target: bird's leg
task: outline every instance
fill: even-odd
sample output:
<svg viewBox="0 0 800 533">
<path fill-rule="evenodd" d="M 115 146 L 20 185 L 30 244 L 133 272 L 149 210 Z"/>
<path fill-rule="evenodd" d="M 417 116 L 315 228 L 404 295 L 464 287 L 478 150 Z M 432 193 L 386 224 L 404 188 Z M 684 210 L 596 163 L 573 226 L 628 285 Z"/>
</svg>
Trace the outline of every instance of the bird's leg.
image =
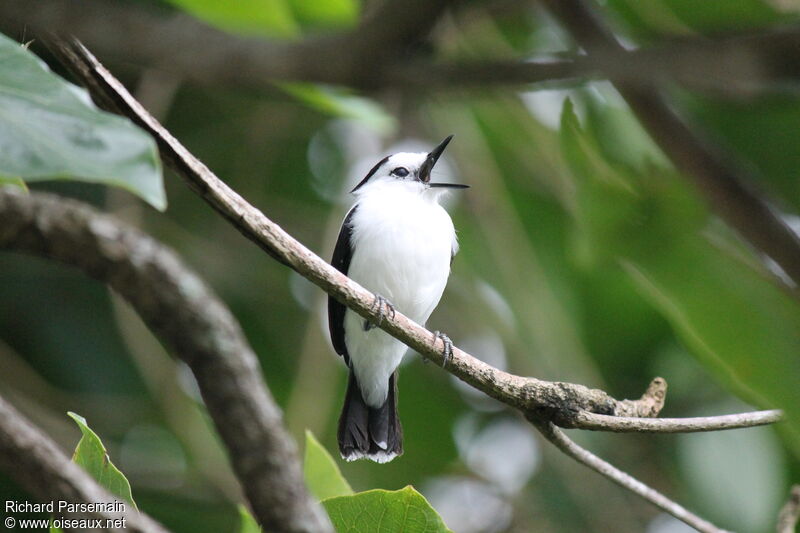
<svg viewBox="0 0 800 533">
<path fill-rule="evenodd" d="M 452 358 L 453 352 L 453 344 L 450 338 L 445 334 L 437 330 L 433 334 L 433 343 L 435 344 L 436 339 L 441 339 L 444 345 L 442 352 L 443 358 L 442 366 L 444 369 Z"/>
<path fill-rule="evenodd" d="M 364 321 L 364 331 L 368 331 L 373 328 L 381 325 L 387 314 L 390 314 L 393 319 L 394 319 L 396 312 L 394 305 L 389 302 L 386 298 L 379 294 L 375 294 L 373 302 L 370 308 L 370 310 L 378 313 L 378 318 L 376 323 L 373 323 L 368 319 Z"/>
</svg>

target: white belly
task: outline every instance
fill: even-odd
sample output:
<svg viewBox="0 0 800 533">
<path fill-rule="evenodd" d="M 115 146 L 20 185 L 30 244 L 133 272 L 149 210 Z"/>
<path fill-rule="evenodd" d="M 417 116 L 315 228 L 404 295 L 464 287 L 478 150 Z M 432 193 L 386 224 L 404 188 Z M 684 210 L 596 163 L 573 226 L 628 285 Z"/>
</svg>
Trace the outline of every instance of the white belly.
<svg viewBox="0 0 800 533">
<path fill-rule="evenodd" d="M 455 233 L 450 217 L 437 202 L 421 194 L 387 190 L 374 193 L 361 198 L 353 218 L 352 255 L 348 275 L 369 290 L 385 297 L 402 313 L 417 322 L 424 325 L 441 298 L 449 275 L 451 255 L 455 247 Z M 407 347 L 379 329 L 364 330 L 364 319 L 348 309 L 344 322 L 346 344 L 364 399 L 369 406 L 378 407 L 385 401 L 390 376 L 401 362 Z"/>
</svg>

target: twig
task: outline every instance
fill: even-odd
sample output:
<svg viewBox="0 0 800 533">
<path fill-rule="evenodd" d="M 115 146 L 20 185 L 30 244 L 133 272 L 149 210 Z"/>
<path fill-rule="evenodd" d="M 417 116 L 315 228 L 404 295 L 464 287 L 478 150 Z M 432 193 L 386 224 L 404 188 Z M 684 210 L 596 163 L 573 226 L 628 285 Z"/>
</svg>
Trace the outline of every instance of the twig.
<svg viewBox="0 0 800 533">
<path fill-rule="evenodd" d="M 784 222 L 779 215 L 754 189 L 748 176 L 740 169 L 731 164 L 727 158 L 692 129 L 670 108 L 658 89 L 656 80 L 650 85 L 641 83 L 635 85 L 611 78 L 616 86 L 644 127 L 674 164 L 705 198 L 715 212 L 753 246 L 773 259 L 796 285 L 800 285 L 800 238 Z M 589 2 L 582 0 L 544 0 L 550 11 L 554 13 L 575 39 L 591 56 L 596 49 L 602 52 L 614 48 L 624 51 L 614 35 Z"/>
<path fill-rule="evenodd" d="M 800 519 L 800 485 L 793 485 L 791 489 L 789 498 L 786 503 L 779 512 L 776 530 L 779 533 L 794 533 L 798 522 Z"/>
<path fill-rule="evenodd" d="M 71 68 L 101 106 L 128 117 L 153 135 L 159 144 L 163 160 L 175 170 L 180 177 L 238 230 L 277 260 L 291 268 L 365 318 L 376 318 L 371 293 L 341 273 L 304 246 L 230 188 L 184 147 L 144 109 L 112 75 L 80 43 L 67 44 L 59 41 L 53 48 L 63 62 Z M 488 395 L 520 411 L 527 416 L 547 419 L 565 427 L 576 427 L 576 414 L 586 412 L 623 417 L 656 417 L 663 405 L 667 382 L 660 378 L 654 379 L 643 396 L 637 400 L 616 400 L 603 391 L 576 384 L 544 381 L 529 377 L 520 377 L 501 371 L 455 347 L 446 368 L 450 373 Z M 442 364 L 443 343 L 429 331 L 398 312 L 383 320 L 380 327 L 435 363 Z"/>
<path fill-rule="evenodd" d="M 136 309 L 143 320 L 192 370 L 212 419 L 226 446 L 234 469 L 257 518 L 267 531 L 317 532 L 332 531 L 327 517 L 306 491 L 295 445 L 283 426 L 281 413 L 263 382 L 261 367 L 234 317 L 203 282 L 182 264 L 175 254 L 149 237 L 109 216 L 103 215 L 81 203 L 54 196 L 35 193 L 27 195 L 5 188 L 0 190 L 0 248 L 20 251 L 57 260 L 78 267 L 88 274 L 107 283 Z"/>
<path fill-rule="evenodd" d="M 581 411 L 575 415 L 573 427 L 583 429 L 627 433 L 631 432 L 640 433 L 675 433 L 704 432 L 755 427 L 775 423 L 781 420 L 784 413 L 780 410 L 770 410 L 708 417 L 680 418 L 653 418 L 617 417 Z"/>
<path fill-rule="evenodd" d="M 529 419 L 534 426 L 541 432 L 543 436 L 565 454 L 597 472 L 619 485 L 629 490 L 685 523 L 704 533 L 725 533 L 725 531 L 699 517 L 654 489 L 648 486 L 581 447 L 568 438 L 564 432 L 551 423 L 535 419 Z"/>
<path fill-rule="evenodd" d="M 0 396 L 0 465 L 15 481 L 43 503 L 62 501 L 78 504 L 84 503 L 109 504 L 108 509 L 99 508 L 87 509 L 83 512 L 65 513 L 68 518 L 82 520 L 102 520 L 103 525 L 112 523 L 105 520 L 125 519 L 124 527 L 103 530 L 133 533 L 167 533 L 166 529 L 144 513 L 134 511 L 128 503 L 123 512 L 113 512 L 115 502 L 120 500 L 101 487 L 89 474 L 65 455 L 58 445 Z M 12 513 L 6 513 L 10 518 L 14 518 Z"/>
</svg>

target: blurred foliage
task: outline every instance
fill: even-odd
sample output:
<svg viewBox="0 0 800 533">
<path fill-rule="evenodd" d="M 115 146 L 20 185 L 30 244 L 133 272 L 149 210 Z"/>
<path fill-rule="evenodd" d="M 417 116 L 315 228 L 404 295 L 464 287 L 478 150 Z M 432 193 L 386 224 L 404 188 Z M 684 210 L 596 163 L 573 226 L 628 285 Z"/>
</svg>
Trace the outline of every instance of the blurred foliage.
<svg viewBox="0 0 800 533">
<path fill-rule="evenodd" d="M 588 254 L 611 255 L 629 273 L 644 295 L 673 325 L 684 341 L 723 380 L 755 404 L 785 408 L 788 420 L 785 429 L 791 433 L 796 453 L 800 454 L 800 367 L 797 363 L 800 349 L 800 303 L 795 296 L 776 286 L 765 267 L 723 233 L 711 229 L 705 235 L 701 233 L 707 217 L 684 181 L 673 173 L 648 166 L 641 172 L 626 172 L 625 167 L 609 165 L 589 135 L 580 128 L 571 104 L 567 99 L 561 125 L 562 146 L 576 180 L 577 216 L 582 242 Z M 770 364 L 762 364 L 764 353 L 770 353 Z"/>
<path fill-rule="evenodd" d="M 223 29 L 249 34 L 280 37 L 288 37 L 297 35 L 299 30 L 288 3 L 282 0 L 241 0 L 233 3 L 216 0 L 169 0 L 197 17 Z"/>
<path fill-rule="evenodd" d="M 373 129 L 376 134 L 388 135 L 394 132 L 396 125 L 394 118 L 390 115 L 371 99 L 358 96 L 341 89 L 319 85 L 298 83 L 283 83 L 279 86 L 305 104 L 324 113 L 337 117 L 353 119 Z"/>
<path fill-rule="evenodd" d="M 359 3 L 355 0 L 238 0 L 234 3 L 221 0 L 166 0 L 169 2 L 206 21 L 223 29 L 247 35 L 257 35 L 278 38 L 292 38 L 310 30 L 341 28 L 352 26 L 357 20 L 359 12 Z"/>
<path fill-rule="evenodd" d="M 461 243 L 447 291 L 428 326 L 447 332 L 460 347 L 510 372 L 601 387 L 616 397 L 638 397 L 654 374 L 664 376 L 670 385 L 664 416 L 700 416 L 770 406 L 786 408 L 790 421 L 777 427 L 706 435 L 646 436 L 573 433 L 580 443 L 726 528 L 756 533 L 770 531 L 789 482 L 800 480 L 800 329 L 797 291 L 782 286 L 781 273 L 716 219 L 646 135 L 608 82 L 592 82 L 579 86 L 413 93 L 397 89 L 369 95 L 311 86 L 301 95 L 282 90 L 254 92 L 179 84 L 177 91 L 141 92 L 146 107 L 168 110 L 159 120 L 232 187 L 322 257 L 329 257 L 343 216 L 351 200 L 345 194 L 380 157 L 397 150 L 426 150 L 446 134 L 457 134 L 436 171 L 473 187 L 447 199 Z M 62 421 L 65 408 L 85 414 L 131 481 L 140 507 L 176 532 L 240 531 L 240 495 L 187 369 L 171 360 L 131 314 L 98 285 L 65 267 L 11 254 L 0 254 L 0 391 L 66 447 L 74 445 L 78 431 Z M 634 532 L 676 532 L 672 520 L 540 443 L 528 423 L 413 356 L 400 372 L 400 406 L 406 454 L 387 465 L 338 462 L 353 490 L 419 488 L 453 531 Z M 306 450 L 335 449 L 336 422 L 347 375 L 327 341 L 323 294 L 243 239 L 174 176 L 167 175 L 168 211 L 158 214 L 119 190 L 61 182 L 30 185 L 89 201 L 142 228 L 175 249 L 229 304 L 261 359 L 265 377 L 299 442 L 308 427 L 322 442 Z M 796 89 L 740 100 L 667 88 L 674 106 L 736 163 L 749 170 L 756 185 L 796 224 L 799 209 L 800 103 Z M 780 1 L 609 0 L 602 8 L 627 43 L 649 45 L 668 37 L 713 35 L 797 22 L 797 10 Z M 469 2 L 454 10 L 432 34 L 438 59 L 518 58 L 570 49 L 570 41 L 535 4 Z M 352 26 L 361 8 L 357 3 L 294 0 L 233 3 L 177 0 L 173 4 L 233 32 L 291 39 Z M 120 63 L 107 64 L 135 92 L 151 78 Z M 25 499 L 24 493 L 0 475 L 0 498 Z M 318 470 L 330 473 L 333 465 L 322 460 Z"/>
<path fill-rule="evenodd" d="M 239 526 L 238 533 L 261 533 L 262 530 L 255 519 L 243 505 L 239 505 L 239 509 L 240 521 Z"/>
<path fill-rule="evenodd" d="M 333 458 L 327 452 L 317 440 L 310 431 L 306 431 L 304 463 L 303 461 L 304 478 L 310 492 L 316 499 L 320 501 L 333 497 L 352 495 L 353 491 L 349 484 L 343 477 Z"/>
</svg>

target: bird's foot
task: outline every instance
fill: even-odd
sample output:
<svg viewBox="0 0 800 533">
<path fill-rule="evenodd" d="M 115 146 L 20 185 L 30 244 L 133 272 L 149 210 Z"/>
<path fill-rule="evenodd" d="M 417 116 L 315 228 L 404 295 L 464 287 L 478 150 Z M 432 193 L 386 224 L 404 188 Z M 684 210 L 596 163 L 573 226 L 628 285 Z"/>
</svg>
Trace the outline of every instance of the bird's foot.
<svg viewBox="0 0 800 533">
<path fill-rule="evenodd" d="M 445 334 L 437 330 L 433 334 L 433 344 L 438 339 L 442 340 L 444 346 L 442 352 L 443 359 L 442 366 L 444 369 L 452 359 L 453 353 L 453 344 L 450 338 Z"/>
<path fill-rule="evenodd" d="M 370 310 L 378 314 L 377 322 L 373 323 L 368 319 L 364 321 L 364 331 L 368 331 L 373 328 L 381 325 L 384 319 L 387 315 L 391 315 L 392 319 L 394 319 L 396 312 L 394 305 L 381 295 L 375 293 L 373 302 L 370 308 Z"/>
</svg>

